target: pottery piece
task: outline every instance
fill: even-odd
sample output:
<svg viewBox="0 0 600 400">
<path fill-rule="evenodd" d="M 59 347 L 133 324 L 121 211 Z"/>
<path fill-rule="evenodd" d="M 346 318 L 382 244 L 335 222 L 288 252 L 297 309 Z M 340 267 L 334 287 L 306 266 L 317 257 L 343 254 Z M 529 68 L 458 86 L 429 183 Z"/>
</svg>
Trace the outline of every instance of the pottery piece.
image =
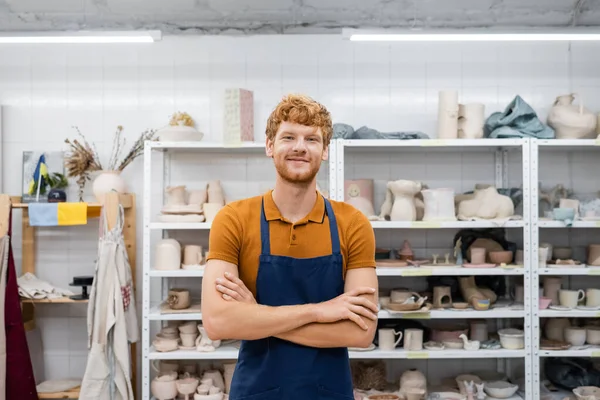
<svg viewBox="0 0 600 400">
<path fill-rule="evenodd" d="M 572 94 L 561 95 L 556 98 L 548 114 L 547 121 L 548 125 L 554 129 L 556 139 L 571 139 L 596 138 L 596 133 L 597 117 L 589 110 L 585 108 L 580 97 L 578 106 L 573 104 L 576 93 L 570 93 Z"/>
<path fill-rule="evenodd" d="M 156 351 L 161 352 L 167 352 L 174 351 L 178 349 L 178 345 L 179 339 L 173 338 L 175 339 L 163 338 L 156 338 L 152 343 Z"/>
<path fill-rule="evenodd" d="M 458 136 L 458 114 L 459 110 L 458 97 L 458 91 L 440 91 L 438 95 L 438 111 L 437 134 L 437 139 L 456 139 Z"/>
<path fill-rule="evenodd" d="M 217 214 L 223 206 L 223 204 L 219 203 L 211 202 L 207 202 L 202 205 L 202 209 L 205 217 L 205 222 L 209 223 L 213 221 Z"/>
<path fill-rule="evenodd" d="M 182 344 L 183 347 L 190 348 L 194 346 L 195 345 L 195 341 L 198 335 L 198 333 L 181 333 L 180 336 Z"/>
<path fill-rule="evenodd" d="M 122 177 L 120 171 L 114 171 L 106 170 L 100 172 L 93 182 L 92 190 L 97 201 L 102 204 L 104 203 L 105 195 L 110 192 L 116 192 L 121 194 L 127 192 L 127 185 L 125 181 Z"/>
<path fill-rule="evenodd" d="M 181 267 L 181 245 L 176 239 L 162 239 L 155 245 L 154 270 L 179 270 Z"/>
<path fill-rule="evenodd" d="M 551 299 L 551 304 L 556 305 L 560 305 L 559 296 L 559 290 L 560 292 L 562 282 L 560 277 L 555 277 L 547 276 L 543 278 L 543 296 Z"/>
<path fill-rule="evenodd" d="M 211 379 L 214 386 L 218 388 L 222 391 L 224 392 L 225 390 L 225 385 L 222 374 L 219 370 L 208 370 L 203 374 L 202 378 L 203 380 L 207 379 Z"/>
<path fill-rule="evenodd" d="M 224 98 L 223 131 L 223 137 L 232 142 L 254 142 L 254 116 L 255 112 L 254 103 L 254 92 L 243 88 L 229 88 L 225 90 Z"/>
<path fill-rule="evenodd" d="M 564 335 L 565 341 L 569 343 L 574 346 L 580 346 L 585 345 L 587 332 L 585 328 L 573 327 L 568 327 L 564 329 Z"/>
<path fill-rule="evenodd" d="M 514 215 L 514 204 L 510 197 L 499 194 L 495 187 L 491 186 L 484 189 L 475 189 L 473 198 L 461 201 L 458 205 L 458 219 L 462 220 L 483 219 L 487 220 L 494 219 L 502 219 L 510 217 Z"/>
<path fill-rule="evenodd" d="M 403 348 L 408 351 L 419 351 L 423 349 L 423 329 L 404 329 L 404 337 Z"/>
<path fill-rule="evenodd" d="M 402 247 L 399 251 L 398 254 L 398 258 L 402 261 L 414 260 L 414 254 L 408 240 L 404 240 Z"/>
<path fill-rule="evenodd" d="M 191 205 L 197 205 L 201 206 L 208 201 L 208 194 L 206 189 L 201 189 L 203 190 L 190 190 L 188 196 L 188 204 Z"/>
<path fill-rule="evenodd" d="M 191 394 L 194 394 L 196 390 L 199 383 L 198 379 L 194 378 L 183 378 L 185 379 L 180 379 L 176 381 L 176 385 L 177 389 L 180 394 L 184 395 L 185 400 L 189 400 Z"/>
<path fill-rule="evenodd" d="M 578 400 L 595 400 L 600 399 L 600 388 L 595 386 L 581 386 L 572 390 Z"/>
<path fill-rule="evenodd" d="M 518 391 L 519 386 L 505 381 L 496 381 L 492 382 L 486 382 L 484 389 L 487 394 L 491 397 L 498 399 L 503 399 L 508 398 L 514 395 Z"/>
<path fill-rule="evenodd" d="M 475 340 L 480 342 L 484 342 L 489 339 L 488 334 L 488 326 L 486 320 L 472 320 L 470 323 L 470 339 Z"/>
<path fill-rule="evenodd" d="M 193 266 L 202 265 L 203 261 L 202 246 L 196 245 L 185 245 L 183 251 L 183 261 L 182 266 Z"/>
<path fill-rule="evenodd" d="M 467 334 L 469 330 L 465 328 L 463 329 L 459 327 L 448 327 L 444 329 L 433 329 L 431 333 L 431 340 L 438 342 L 443 342 L 450 339 L 454 339 L 461 343 L 463 342 L 459 338 L 461 334 Z"/>
<path fill-rule="evenodd" d="M 512 262 L 513 256 L 513 252 L 511 251 L 491 251 L 493 252 L 489 252 L 489 257 L 491 262 L 497 264 L 509 264 Z"/>
<path fill-rule="evenodd" d="M 584 300 L 585 296 L 585 292 L 582 290 L 559 290 L 559 305 L 567 307 L 573 309 L 577 307 L 578 303 L 583 300 Z"/>
<path fill-rule="evenodd" d="M 402 340 L 403 334 L 401 331 L 398 332 L 392 329 L 378 329 L 378 342 L 380 350 L 389 351 L 394 350 L 395 348 L 400 342 Z M 395 339 L 395 335 L 398 335 L 398 339 Z"/>
<path fill-rule="evenodd" d="M 404 304 L 408 302 L 411 298 L 412 297 L 416 299 L 420 299 L 421 297 L 418 293 L 409 291 L 410 290 L 402 289 L 393 289 L 390 294 L 391 302 L 392 303 L 400 304 Z"/>
<path fill-rule="evenodd" d="M 373 192 L 374 183 L 373 179 L 360 179 L 356 180 L 344 180 L 344 202 L 352 205 L 368 217 L 375 215 L 374 207 Z"/>
<path fill-rule="evenodd" d="M 371 400 L 405 400 L 403 399 L 397 395 L 393 394 L 373 394 L 366 397 L 366 399 Z"/>
<path fill-rule="evenodd" d="M 166 400 L 175 399 L 178 393 L 176 384 L 177 374 L 172 372 L 170 375 L 165 375 L 159 376 L 153 379 L 150 386 L 151 392 L 154 397 L 158 400 Z"/>
<path fill-rule="evenodd" d="M 539 308 L 540 310 L 547 309 L 551 303 L 552 301 L 552 299 L 547 297 L 540 297 L 539 300 Z"/>
<path fill-rule="evenodd" d="M 519 284 L 512 287 L 509 292 L 511 299 L 515 301 L 517 303 L 524 303 L 524 286 L 520 284 Z"/>
<path fill-rule="evenodd" d="M 167 301 L 171 309 L 177 310 L 189 308 L 191 304 L 191 302 L 189 290 L 185 289 L 175 288 L 170 289 Z"/>
<path fill-rule="evenodd" d="M 221 340 L 211 340 L 208 336 L 204 327 L 198 325 L 199 335 L 196 340 L 196 350 L 203 352 L 211 352 L 216 350 L 221 344 Z"/>
<path fill-rule="evenodd" d="M 462 340 L 463 339 L 447 339 L 442 342 L 446 350 L 447 349 L 452 350 L 457 350 L 462 349 L 464 348 L 464 344 Z"/>
<path fill-rule="evenodd" d="M 417 369 L 413 368 L 403 372 L 400 378 L 400 394 L 406 395 L 405 394 L 412 389 L 423 390 L 427 391 L 427 381 L 425 375 Z"/>
<path fill-rule="evenodd" d="M 591 244 L 588 246 L 587 261 L 587 265 L 594 266 L 600 266 L 600 244 Z"/>
<path fill-rule="evenodd" d="M 165 206 L 183 206 L 187 204 L 186 199 L 186 185 L 180 185 L 178 186 L 168 186 L 165 190 L 166 196 L 167 194 L 166 202 Z"/>
<path fill-rule="evenodd" d="M 551 318 L 546 321 L 544 328 L 544 333 L 547 339 L 560 342 L 564 342 L 564 330 L 571 326 L 569 319 L 565 318 Z"/>
<path fill-rule="evenodd" d="M 381 207 L 380 218 L 393 221 L 415 221 L 417 216 L 415 201 L 415 195 L 422 190 L 422 186 L 420 182 L 406 180 L 388 181 L 385 201 Z"/>
<path fill-rule="evenodd" d="M 589 288 L 585 290 L 586 306 L 588 307 L 600 307 L 600 289 L 593 288 Z"/>
<path fill-rule="evenodd" d="M 463 395 L 467 395 L 467 385 L 464 384 L 466 383 L 471 384 L 480 384 L 483 382 L 482 381 L 478 376 L 469 374 L 461 374 L 456 377 L 455 380 L 461 394 Z"/>
<path fill-rule="evenodd" d="M 207 191 L 208 199 L 207 203 L 217 203 L 223 206 L 226 204 L 224 193 L 221 184 L 219 180 L 213 180 L 208 183 L 207 187 Z"/>
<path fill-rule="evenodd" d="M 458 138 L 467 139 L 478 139 L 483 138 L 483 130 L 485 118 L 484 114 L 485 112 L 485 105 L 480 103 L 473 103 L 471 104 L 459 104 L 458 119 Z"/>
<path fill-rule="evenodd" d="M 176 118 L 182 114 L 177 113 L 172 118 L 169 124 L 157 131 L 158 140 L 168 142 L 195 141 L 199 141 L 203 139 L 204 134 L 200 132 L 194 127 L 192 122 Z"/>
<path fill-rule="evenodd" d="M 584 327 L 586 330 L 586 343 L 590 344 L 591 345 L 596 345 L 600 344 L 600 327 L 588 325 Z"/>
<path fill-rule="evenodd" d="M 453 302 L 451 307 L 459 310 L 466 309 L 469 307 L 469 303 L 463 302 Z"/>
<path fill-rule="evenodd" d="M 173 372 L 177 373 L 179 369 L 179 360 L 152 360 L 151 365 L 152 369 L 160 375 L 169 375 Z"/>
<path fill-rule="evenodd" d="M 236 362 L 232 362 L 234 363 L 224 363 L 223 365 L 224 373 L 223 371 L 223 376 L 225 383 L 225 393 L 230 393 L 230 389 L 233 375 L 235 371 L 236 366 Z"/>
<path fill-rule="evenodd" d="M 479 350 L 480 346 L 480 342 L 476 340 L 469 340 L 467 336 L 463 334 L 459 336 L 461 337 L 459 338 L 463 340 L 463 347 L 465 350 L 474 351 Z"/>
<path fill-rule="evenodd" d="M 452 303 L 451 288 L 448 286 L 435 286 L 433 290 L 433 304 L 434 308 L 439 308 L 437 309 L 445 308 L 449 308 Z"/>
<path fill-rule="evenodd" d="M 427 189 L 421 191 L 424 201 L 424 215 L 422 219 L 424 221 L 456 221 L 454 202 L 454 197 L 455 193 L 453 189 L 447 188 L 441 188 L 439 189 Z"/>
<path fill-rule="evenodd" d="M 406 400 L 422 400 L 424 397 L 426 392 L 424 389 L 420 389 L 410 388 L 405 391 L 405 394 Z"/>
<path fill-rule="evenodd" d="M 510 350 L 524 349 L 524 331 L 522 330 L 511 328 L 502 329 L 497 332 L 500 338 L 500 342 L 503 348 Z"/>
<path fill-rule="evenodd" d="M 552 258 L 555 259 L 560 259 L 564 260 L 569 259 L 572 257 L 572 248 L 566 247 L 555 247 L 552 252 Z"/>
<path fill-rule="evenodd" d="M 472 247 L 470 248 L 471 254 L 470 258 L 472 264 L 484 264 L 486 260 L 486 249 L 484 248 L 476 248 Z"/>
</svg>

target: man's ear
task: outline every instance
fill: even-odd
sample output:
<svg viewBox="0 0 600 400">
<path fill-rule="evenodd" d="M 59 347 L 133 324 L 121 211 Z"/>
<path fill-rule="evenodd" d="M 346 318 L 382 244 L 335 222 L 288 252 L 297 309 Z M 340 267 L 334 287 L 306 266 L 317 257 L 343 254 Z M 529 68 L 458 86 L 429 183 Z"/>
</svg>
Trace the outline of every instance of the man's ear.
<svg viewBox="0 0 600 400">
<path fill-rule="evenodd" d="M 274 144 L 273 141 L 268 138 L 266 138 L 265 147 L 266 154 L 267 156 L 272 158 L 273 156 L 273 148 Z"/>
<path fill-rule="evenodd" d="M 329 145 L 328 145 L 324 148 L 322 156 L 322 161 L 326 161 L 328 158 Z"/>
</svg>

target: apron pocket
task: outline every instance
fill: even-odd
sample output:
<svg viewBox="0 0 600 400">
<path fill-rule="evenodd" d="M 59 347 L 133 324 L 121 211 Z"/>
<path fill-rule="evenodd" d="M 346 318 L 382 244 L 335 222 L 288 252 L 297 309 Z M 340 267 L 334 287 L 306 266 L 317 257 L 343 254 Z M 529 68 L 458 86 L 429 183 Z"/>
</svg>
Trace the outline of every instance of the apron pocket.
<svg viewBox="0 0 600 400">
<path fill-rule="evenodd" d="M 352 395 L 348 395 L 332 391 L 322 386 L 319 386 L 318 392 L 319 396 L 318 395 L 318 400 L 354 400 L 354 396 Z"/>
<path fill-rule="evenodd" d="M 234 398 L 230 398 L 230 400 L 281 400 L 279 395 L 280 391 L 280 387 L 276 387 L 278 388 L 270 389 L 266 391 L 251 395 Z"/>
</svg>

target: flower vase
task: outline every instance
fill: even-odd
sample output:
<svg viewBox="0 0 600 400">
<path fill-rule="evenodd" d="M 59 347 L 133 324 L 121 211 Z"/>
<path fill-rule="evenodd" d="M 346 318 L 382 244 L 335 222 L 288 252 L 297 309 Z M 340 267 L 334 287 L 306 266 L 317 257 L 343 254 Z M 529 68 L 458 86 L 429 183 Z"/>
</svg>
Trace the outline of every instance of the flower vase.
<svg viewBox="0 0 600 400">
<path fill-rule="evenodd" d="M 119 171 L 112 171 L 108 170 L 106 171 L 101 171 L 98 176 L 94 179 L 92 188 L 96 200 L 100 203 L 104 203 L 104 198 L 106 194 L 112 191 L 119 193 L 126 193 L 127 189 L 127 185 L 125 181 L 121 176 Z"/>
</svg>

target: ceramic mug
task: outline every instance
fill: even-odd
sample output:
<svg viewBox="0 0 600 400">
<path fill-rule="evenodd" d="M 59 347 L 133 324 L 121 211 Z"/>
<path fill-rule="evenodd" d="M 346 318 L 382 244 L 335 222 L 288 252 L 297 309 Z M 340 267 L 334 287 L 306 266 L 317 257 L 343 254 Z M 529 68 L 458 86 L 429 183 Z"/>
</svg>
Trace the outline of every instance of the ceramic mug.
<svg viewBox="0 0 600 400">
<path fill-rule="evenodd" d="M 405 350 L 410 351 L 418 351 L 423 349 L 423 329 L 404 329 L 404 344 L 403 346 Z"/>
<path fill-rule="evenodd" d="M 586 306 L 591 307 L 599 307 L 600 305 L 600 289 L 590 288 L 589 287 L 586 291 Z"/>
<path fill-rule="evenodd" d="M 198 335 L 198 333 L 181 333 L 180 336 L 183 348 L 184 347 L 191 347 L 195 346 L 195 341 Z"/>
<path fill-rule="evenodd" d="M 183 265 L 198 265 L 202 264 L 203 259 L 202 252 L 202 246 L 196 245 L 185 245 L 184 250 Z"/>
<path fill-rule="evenodd" d="M 471 263 L 474 264 L 484 264 L 486 260 L 486 249 L 484 248 L 472 248 L 470 249 L 471 255 Z"/>
<path fill-rule="evenodd" d="M 401 340 L 403 336 L 402 331 L 398 332 L 393 329 L 379 329 L 378 334 L 378 339 L 379 349 L 389 351 L 394 350 Z M 400 335 L 396 341 L 395 339 L 395 335 Z"/>
<path fill-rule="evenodd" d="M 524 303 L 524 286 L 522 285 L 517 285 L 510 289 L 510 297 L 517 303 Z"/>
<path fill-rule="evenodd" d="M 576 308 L 579 302 L 585 298 L 585 292 L 582 290 L 559 290 L 559 299 L 560 305 L 565 306 L 571 308 Z"/>
<path fill-rule="evenodd" d="M 538 266 L 541 268 L 546 268 L 548 259 L 547 258 L 550 253 L 550 249 L 547 247 L 539 247 L 538 252 Z"/>
</svg>

